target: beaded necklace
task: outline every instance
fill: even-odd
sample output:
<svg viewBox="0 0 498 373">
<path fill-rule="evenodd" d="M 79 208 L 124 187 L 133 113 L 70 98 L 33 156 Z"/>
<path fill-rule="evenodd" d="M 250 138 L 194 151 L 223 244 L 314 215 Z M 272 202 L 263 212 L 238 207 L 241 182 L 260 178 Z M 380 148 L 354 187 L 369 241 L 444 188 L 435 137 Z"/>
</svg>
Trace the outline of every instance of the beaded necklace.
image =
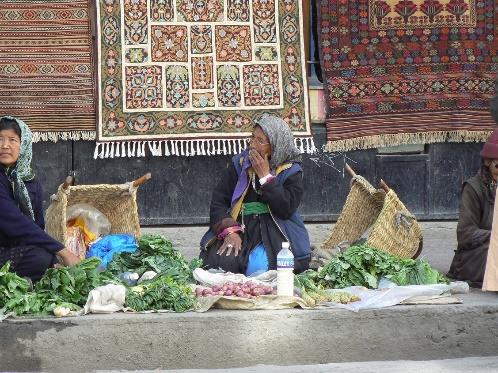
<svg viewBox="0 0 498 373">
<path fill-rule="evenodd" d="M 252 186 L 255 192 L 259 195 L 261 195 L 261 191 L 257 189 L 256 184 L 256 178 L 255 174 L 254 174 L 251 179 Z"/>
</svg>

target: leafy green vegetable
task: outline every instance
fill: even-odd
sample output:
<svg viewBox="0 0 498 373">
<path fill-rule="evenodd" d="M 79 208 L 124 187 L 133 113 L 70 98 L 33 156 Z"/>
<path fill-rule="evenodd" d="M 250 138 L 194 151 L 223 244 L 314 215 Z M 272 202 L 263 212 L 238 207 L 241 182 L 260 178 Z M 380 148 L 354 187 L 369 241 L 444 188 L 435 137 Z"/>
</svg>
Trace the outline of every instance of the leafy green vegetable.
<svg viewBox="0 0 498 373">
<path fill-rule="evenodd" d="M 192 289 L 186 285 L 182 285 L 177 282 L 170 276 L 160 276 L 149 281 L 145 282 L 140 285 L 129 288 L 127 290 L 125 305 L 136 311 L 155 310 L 171 310 L 177 312 L 184 312 L 193 308 L 195 298 Z"/>
<path fill-rule="evenodd" d="M 138 311 L 164 309 L 182 312 L 192 309 L 194 302 L 194 296 L 187 282 L 193 282 L 192 271 L 201 265 L 200 260 L 196 259 L 189 263 L 179 251 L 174 249 L 170 241 L 159 235 L 144 235 L 138 241 L 140 249 L 133 253 L 122 253 L 115 256 L 109 265 L 109 271 L 99 271 L 100 260 L 96 258 L 89 258 L 72 267 L 50 268 L 36 285 L 33 292 L 29 292 L 29 282 L 14 273 L 9 272 L 10 264 L 6 264 L 0 268 L 0 313 L 14 312 L 18 315 L 33 314 L 51 314 L 55 307 L 61 306 L 74 310 L 79 310 L 86 302 L 89 292 L 95 288 L 106 284 L 119 281 L 116 275 L 126 271 L 133 271 L 141 274 L 151 269 L 159 274 L 153 279 L 145 282 L 138 287 L 127 289 L 126 305 Z"/>
<path fill-rule="evenodd" d="M 54 268 L 48 269 L 40 281 L 36 284 L 35 289 L 37 293 L 42 294 L 46 293 L 64 302 L 73 303 L 80 306 L 84 305 L 90 291 L 97 287 L 113 281 L 114 277 L 108 272 L 98 272 L 97 268 L 100 264 L 100 259 L 96 258 L 90 258 L 84 260 L 77 265 L 72 267 Z"/>
<path fill-rule="evenodd" d="M 145 272 L 151 270 L 161 275 L 169 276 L 181 283 L 193 282 L 192 272 L 196 268 L 200 267 L 201 262 L 198 258 L 189 263 L 181 252 L 173 248 L 171 241 L 160 235 L 154 234 L 146 234 L 138 239 L 138 250 L 132 253 L 125 252 L 115 255 L 109 264 L 107 270 L 116 275 L 128 271 L 135 272 L 141 275 Z"/>
<path fill-rule="evenodd" d="M 81 261 L 78 265 L 72 267 L 54 268 L 48 269 L 40 281 L 36 284 L 33 292 L 28 292 L 29 285 L 28 281 L 13 273 L 8 272 L 9 264 L 4 265 L 0 270 L 0 297 L 4 296 L 0 301 L 1 313 L 14 312 L 18 315 L 31 314 L 50 314 L 56 306 L 68 307 L 72 310 L 79 310 L 86 302 L 89 292 L 96 287 L 115 280 L 112 274 L 105 272 L 98 273 L 97 268 L 101 261 L 95 257 Z"/>
<path fill-rule="evenodd" d="M 0 269 L 0 309 L 4 307 L 10 300 L 18 298 L 25 294 L 29 288 L 29 284 L 27 280 L 21 277 L 14 273 L 9 272 L 10 266 L 10 261 L 7 261 Z"/>
<path fill-rule="evenodd" d="M 388 253 L 368 246 L 364 244 L 359 244 L 350 247 L 346 252 L 340 254 L 334 258 L 317 272 L 309 270 L 300 275 L 307 278 L 315 284 L 324 288 L 343 288 L 351 286 L 363 286 L 369 288 L 377 288 L 379 278 L 384 277 L 392 281 L 398 285 L 414 285 L 425 284 L 448 283 L 448 280 L 441 274 L 430 266 L 425 260 L 401 259 L 394 256 Z"/>
</svg>

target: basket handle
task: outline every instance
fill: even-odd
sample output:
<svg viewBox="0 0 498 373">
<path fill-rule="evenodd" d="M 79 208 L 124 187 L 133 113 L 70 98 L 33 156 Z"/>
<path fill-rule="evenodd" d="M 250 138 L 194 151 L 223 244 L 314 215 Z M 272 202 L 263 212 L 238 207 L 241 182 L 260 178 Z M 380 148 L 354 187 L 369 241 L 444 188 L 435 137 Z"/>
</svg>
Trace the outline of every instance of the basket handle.
<svg viewBox="0 0 498 373">
<path fill-rule="evenodd" d="M 357 175 L 355 171 L 352 169 L 348 163 L 345 163 L 345 169 L 351 177 L 355 177 Z"/>
<path fill-rule="evenodd" d="M 136 188 L 141 185 L 148 181 L 150 178 L 151 180 L 151 173 L 149 172 L 132 182 L 133 187 Z"/>
<path fill-rule="evenodd" d="M 62 185 L 62 189 L 65 190 L 67 190 L 72 184 L 73 186 L 74 181 L 74 177 L 72 176 L 67 176 L 65 179 L 65 180 Z"/>
<path fill-rule="evenodd" d="M 382 178 L 379 183 L 381 187 L 386 193 L 389 192 L 390 188 L 385 182 Z"/>
<path fill-rule="evenodd" d="M 356 172 L 354 171 L 348 163 L 345 163 L 345 169 L 351 177 L 353 177 L 357 176 Z M 383 190 L 387 193 L 390 189 L 388 185 L 381 179 L 380 181 L 380 185 Z"/>
</svg>

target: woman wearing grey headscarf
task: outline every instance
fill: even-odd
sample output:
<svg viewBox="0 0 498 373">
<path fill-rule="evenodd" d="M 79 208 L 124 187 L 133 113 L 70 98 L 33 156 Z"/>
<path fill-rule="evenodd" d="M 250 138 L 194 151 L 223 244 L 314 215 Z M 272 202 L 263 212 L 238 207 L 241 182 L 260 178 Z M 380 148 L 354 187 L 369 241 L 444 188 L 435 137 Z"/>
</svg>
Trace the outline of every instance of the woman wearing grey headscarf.
<svg viewBox="0 0 498 373">
<path fill-rule="evenodd" d="M 279 117 L 264 115 L 254 128 L 248 148 L 232 158 L 231 164 L 213 192 L 210 209 L 210 228 L 201 241 L 201 250 L 200 257 L 203 261 L 205 268 L 220 268 L 226 271 L 250 275 L 276 268 L 276 258 L 283 242 L 289 242 L 295 259 L 295 273 L 307 270 L 310 258 L 310 245 L 308 233 L 297 210 L 303 196 L 303 175 L 300 152 L 294 144 L 294 138 L 287 124 Z"/>
<path fill-rule="evenodd" d="M 39 280 L 48 268 L 56 264 L 58 255 L 66 266 L 78 263 L 79 259 L 60 243 L 44 232 L 44 221 L 42 203 L 42 192 L 41 185 L 36 179 L 31 167 L 32 155 L 32 134 L 29 128 L 22 120 L 10 116 L 0 117 L 0 268 L 10 261 L 9 270 L 34 281 Z"/>
</svg>

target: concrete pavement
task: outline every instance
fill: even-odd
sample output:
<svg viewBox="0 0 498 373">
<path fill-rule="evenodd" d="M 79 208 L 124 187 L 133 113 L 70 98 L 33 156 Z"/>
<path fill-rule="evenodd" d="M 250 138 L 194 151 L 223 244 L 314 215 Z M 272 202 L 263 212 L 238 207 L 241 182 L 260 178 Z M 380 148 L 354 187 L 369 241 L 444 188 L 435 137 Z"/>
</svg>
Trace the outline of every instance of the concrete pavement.
<svg viewBox="0 0 498 373">
<path fill-rule="evenodd" d="M 300 309 L 240 311 L 230 310 L 211 310 L 205 313 L 174 313 L 90 315 L 82 317 L 8 319 L 0 323 L 0 371 L 47 371 L 70 372 L 122 369 L 130 370 L 145 369 L 209 369 L 249 367 L 259 364 L 268 365 L 310 365 L 366 361 L 431 360 L 498 355 L 498 295 L 475 290 L 459 296 L 464 304 L 432 305 L 404 305 L 375 310 L 364 310 L 356 313 L 342 309 L 304 310 Z"/>
</svg>

